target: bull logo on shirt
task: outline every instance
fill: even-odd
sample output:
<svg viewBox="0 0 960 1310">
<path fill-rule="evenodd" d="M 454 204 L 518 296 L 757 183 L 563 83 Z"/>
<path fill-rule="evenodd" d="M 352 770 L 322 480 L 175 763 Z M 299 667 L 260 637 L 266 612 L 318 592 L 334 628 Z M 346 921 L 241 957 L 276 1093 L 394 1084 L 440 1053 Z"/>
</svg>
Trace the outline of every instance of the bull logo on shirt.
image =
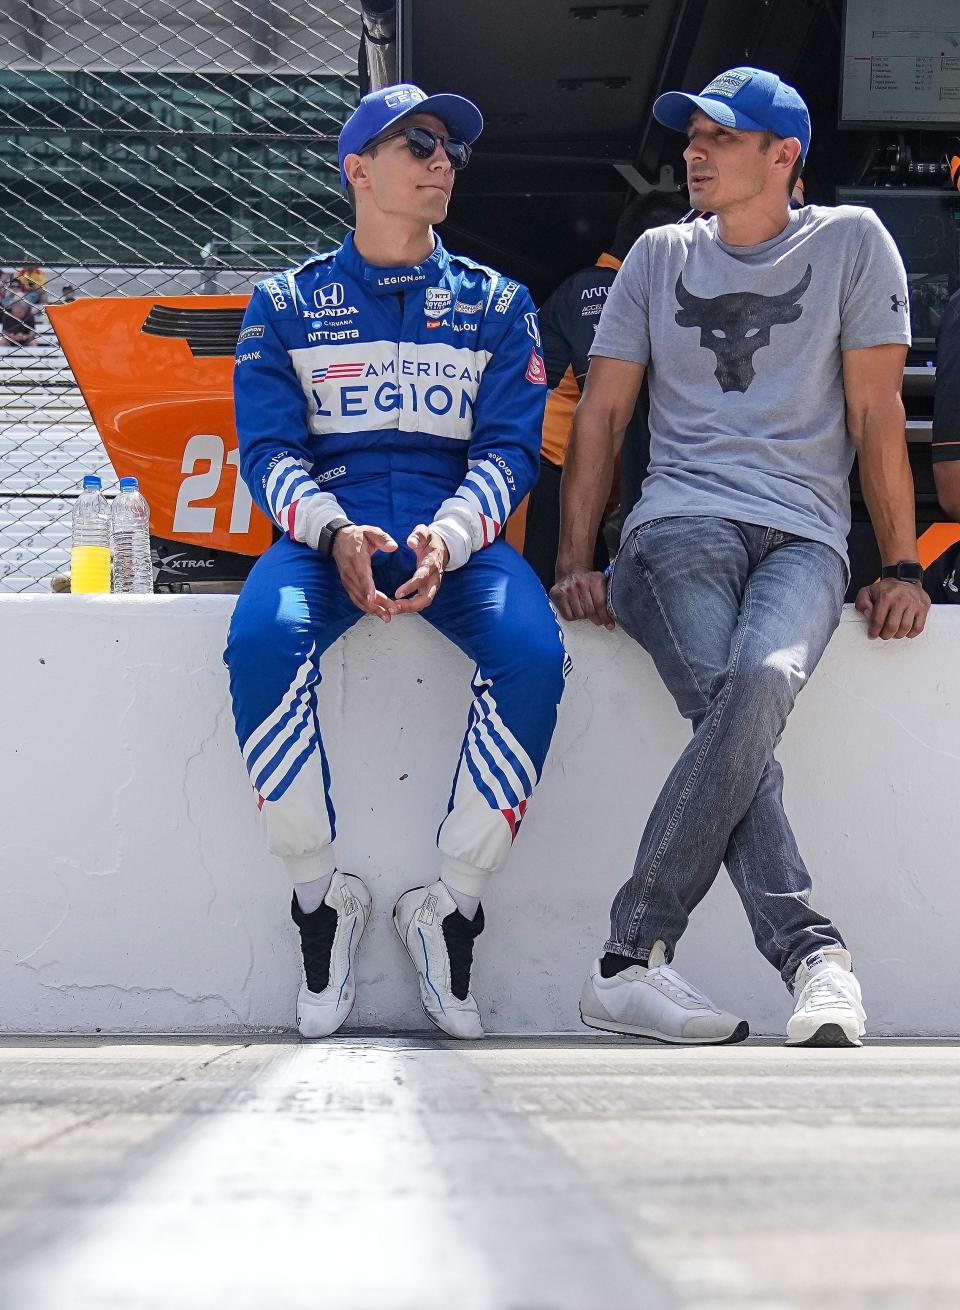
<svg viewBox="0 0 960 1310">
<path fill-rule="evenodd" d="M 802 314 L 800 300 L 811 282 L 812 268 L 808 263 L 805 274 L 795 286 L 781 295 L 767 296 L 750 292 L 735 292 L 707 298 L 697 296 L 684 286 L 682 271 L 678 278 L 675 289 L 679 309 L 674 318 L 679 326 L 700 328 L 700 346 L 714 352 L 717 360 L 715 375 L 723 392 L 746 392 L 755 376 L 753 357 L 757 350 L 769 344 L 772 327 L 796 322 Z"/>
</svg>

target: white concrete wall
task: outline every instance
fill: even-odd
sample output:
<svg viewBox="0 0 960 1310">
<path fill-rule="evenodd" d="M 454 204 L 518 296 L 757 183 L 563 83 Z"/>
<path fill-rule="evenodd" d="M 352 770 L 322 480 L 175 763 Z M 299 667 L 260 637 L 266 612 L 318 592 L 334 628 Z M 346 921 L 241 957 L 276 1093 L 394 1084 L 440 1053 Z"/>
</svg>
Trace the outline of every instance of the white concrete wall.
<svg viewBox="0 0 960 1310">
<path fill-rule="evenodd" d="M 300 966 L 284 869 L 262 849 L 253 799 L 234 740 L 222 651 L 232 597 L 112 598 L 9 596 L 0 598 L 0 704 L 2 711 L 0 870 L 0 1031 L 225 1031 L 290 1025 Z M 788 809 L 816 881 L 818 902 L 839 922 L 856 957 L 873 1034 L 960 1034 L 960 610 L 939 609 L 917 642 L 868 643 L 860 618 L 850 610 L 787 728 L 782 747 Z M 622 635 L 575 627 L 569 644 L 576 663 L 543 782 L 522 829 L 509 869 L 486 897 L 488 929 L 478 944 L 474 986 L 489 1028 L 495 1031 L 577 1030 L 581 977 L 605 936 L 609 899 L 630 869 L 642 822 L 687 733 L 643 652 Z M 410 618 L 385 627 L 367 619 L 327 655 L 321 710 L 334 770 L 341 866 L 369 880 L 377 910 L 362 947 L 354 1025 L 423 1028 L 410 967 L 389 924 L 395 895 L 435 874 L 434 834 L 444 810 L 468 701 L 468 662 L 423 623 Z M 679 947 L 676 965 L 722 1004 L 747 1016 L 755 1033 L 779 1034 L 789 1012 L 788 994 L 753 945 L 738 901 L 722 872 Z"/>
</svg>

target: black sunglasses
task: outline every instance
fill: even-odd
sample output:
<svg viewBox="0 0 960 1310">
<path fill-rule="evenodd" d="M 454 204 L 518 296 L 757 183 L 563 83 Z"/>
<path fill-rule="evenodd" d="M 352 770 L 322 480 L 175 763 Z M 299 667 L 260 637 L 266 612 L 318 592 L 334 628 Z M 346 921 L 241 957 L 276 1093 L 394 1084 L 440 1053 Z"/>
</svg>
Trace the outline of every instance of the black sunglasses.
<svg viewBox="0 0 960 1310">
<path fill-rule="evenodd" d="M 471 157 L 471 146 L 464 141 L 442 135 L 424 127 L 416 126 L 409 126 L 369 144 L 364 151 L 384 144 L 394 139 L 405 138 L 406 146 L 416 159 L 424 160 L 431 158 L 440 143 L 453 169 L 458 172 L 466 167 Z"/>
</svg>

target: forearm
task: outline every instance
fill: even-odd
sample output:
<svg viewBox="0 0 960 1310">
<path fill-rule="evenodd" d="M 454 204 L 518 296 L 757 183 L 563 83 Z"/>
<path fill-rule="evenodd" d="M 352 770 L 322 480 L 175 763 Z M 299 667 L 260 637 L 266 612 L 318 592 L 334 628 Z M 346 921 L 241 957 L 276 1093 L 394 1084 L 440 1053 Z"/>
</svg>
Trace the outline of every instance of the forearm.
<svg viewBox="0 0 960 1310">
<path fill-rule="evenodd" d="M 861 437 L 857 444 L 861 485 L 884 565 L 891 564 L 903 559 L 914 560 L 918 558 L 913 480 L 904 435 L 905 418 L 902 404 L 898 397 L 881 408 L 873 409 L 864 418 Z"/>
<path fill-rule="evenodd" d="M 612 484 L 616 451 L 623 439 L 623 430 L 617 431 L 611 417 L 591 412 L 582 404 L 576 412 L 573 429 L 565 458 L 561 487 L 561 525 L 557 567 L 558 576 L 562 577 L 578 569 L 592 569 L 596 538 Z"/>
</svg>

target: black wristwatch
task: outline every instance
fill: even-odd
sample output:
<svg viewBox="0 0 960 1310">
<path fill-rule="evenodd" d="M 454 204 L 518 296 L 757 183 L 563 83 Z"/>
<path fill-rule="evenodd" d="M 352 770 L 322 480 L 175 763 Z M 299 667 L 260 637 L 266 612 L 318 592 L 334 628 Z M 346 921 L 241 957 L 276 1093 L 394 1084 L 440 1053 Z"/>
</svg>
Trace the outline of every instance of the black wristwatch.
<svg viewBox="0 0 960 1310">
<path fill-rule="evenodd" d="M 894 578 L 901 581 L 922 585 L 923 577 L 923 569 L 921 564 L 914 560 L 900 560 L 894 564 L 882 567 L 881 574 L 882 579 Z"/>
<path fill-rule="evenodd" d="M 318 538 L 317 549 L 321 556 L 325 558 L 330 558 L 332 552 L 335 535 L 343 528 L 352 525 L 350 520 L 342 516 L 329 521 L 321 530 Z"/>
</svg>

